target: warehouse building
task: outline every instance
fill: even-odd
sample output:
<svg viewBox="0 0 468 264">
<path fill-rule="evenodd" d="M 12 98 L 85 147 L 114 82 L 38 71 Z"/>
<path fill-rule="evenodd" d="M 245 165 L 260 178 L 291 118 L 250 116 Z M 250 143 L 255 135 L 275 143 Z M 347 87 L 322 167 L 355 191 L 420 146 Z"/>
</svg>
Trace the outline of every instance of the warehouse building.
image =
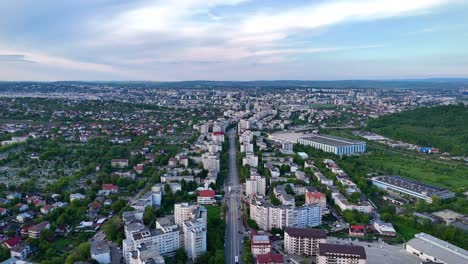
<svg viewBox="0 0 468 264">
<path fill-rule="evenodd" d="M 468 251 L 447 242 L 425 233 L 420 233 L 415 235 L 415 238 L 412 239 L 405 244 L 405 250 L 419 257 L 422 261 L 426 262 L 437 263 L 449 264 L 454 263 L 468 263 Z"/>
<path fill-rule="evenodd" d="M 327 135 L 314 134 L 310 136 L 298 139 L 297 142 L 302 145 L 308 146 L 338 155 L 345 155 L 357 153 L 362 153 L 366 151 L 366 143 L 362 141 L 358 141 L 344 138 Z"/>
<path fill-rule="evenodd" d="M 448 190 L 421 183 L 398 176 L 391 176 L 387 175 L 385 176 L 381 176 L 373 177 L 372 180 L 373 184 L 381 189 L 388 190 L 404 194 L 420 199 L 422 199 L 430 203 L 432 202 L 432 197 L 435 196 L 441 199 L 446 199 L 454 197 L 456 194 Z"/>
</svg>

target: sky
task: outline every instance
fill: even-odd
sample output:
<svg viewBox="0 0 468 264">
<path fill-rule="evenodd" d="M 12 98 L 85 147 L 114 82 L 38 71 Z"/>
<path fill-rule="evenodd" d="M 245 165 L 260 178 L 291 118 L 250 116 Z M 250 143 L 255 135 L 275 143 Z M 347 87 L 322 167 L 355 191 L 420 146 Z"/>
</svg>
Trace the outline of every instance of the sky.
<svg viewBox="0 0 468 264">
<path fill-rule="evenodd" d="M 161 81 L 202 80 L 287 80 L 390 79 L 447 77 L 468 77 L 468 0 L 275 0 L 86 0 L 74 1 L 52 0 L 0 0 L 0 80 L 37 81 L 82 80 L 138 80 Z"/>
</svg>

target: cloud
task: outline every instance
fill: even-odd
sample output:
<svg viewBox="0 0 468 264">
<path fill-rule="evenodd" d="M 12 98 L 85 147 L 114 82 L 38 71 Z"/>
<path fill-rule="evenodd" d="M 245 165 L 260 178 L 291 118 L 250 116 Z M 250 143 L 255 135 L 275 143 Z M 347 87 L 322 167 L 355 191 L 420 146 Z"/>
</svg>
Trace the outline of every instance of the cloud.
<svg viewBox="0 0 468 264">
<path fill-rule="evenodd" d="M 0 54 L 0 62 L 23 62 L 34 63 L 33 61 L 27 60 L 23 54 Z"/>
<path fill-rule="evenodd" d="M 260 34 L 276 32 L 285 32 L 291 30 L 314 29 L 348 21 L 357 21 L 381 19 L 398 16 L 416 14 L 427 11 L 434 7 L 454 1 L 446 0 L 356 0 L 354 1 L 326 1 L 325 3 L 317 5 L 312 4 L 298 8 L 295 8 L 276 13 L 260 13 L 247 19 L 242 26 L 242 31 L 248 33 L 252 34 L 256 33 Z"/>
<path fill-rule="evenodd" d="M 46 54 L 34 52 L 25 52 L 17 51 L 1 50 L 0 48 L 0 61 L 11 61 L 35 63 L 43 65 L 72 70 L 88 71 L 92 71 L 112 73 L 118 72 L 111 66 L 103 64 L 86 62 L 68 59 L 63 57 L 55 56 L 51 56 Z"/>
</svg>

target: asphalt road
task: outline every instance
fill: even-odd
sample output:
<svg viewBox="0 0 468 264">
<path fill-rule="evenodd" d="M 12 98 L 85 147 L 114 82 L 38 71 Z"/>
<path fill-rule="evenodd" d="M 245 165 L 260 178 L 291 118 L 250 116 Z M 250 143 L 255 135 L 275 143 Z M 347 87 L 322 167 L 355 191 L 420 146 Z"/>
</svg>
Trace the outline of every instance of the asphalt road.
<svg viewBox="0 0 468 264">
<path fill-rule="evenodd" d="M 228 132 L 229 140 L 229 173 L 225 188 L 226 197 L 225 201 L 228 207 L 226 221 L 226 231 L 225 248 L 226 264 L 235 264 L 235 257 L 238 256 L 238 263 L 242 263 L 241 259 L 242 243 L 244 229 L 241 220 L 241 186 L 239 183 L 239 178 L 236 160 L 236 155 L 237 151 L 235 142 L 236 138 L 236 129 L 232 129 Z M 231 188 L 231 192 L 229 192 L 229 187 Z"/>
</svg>

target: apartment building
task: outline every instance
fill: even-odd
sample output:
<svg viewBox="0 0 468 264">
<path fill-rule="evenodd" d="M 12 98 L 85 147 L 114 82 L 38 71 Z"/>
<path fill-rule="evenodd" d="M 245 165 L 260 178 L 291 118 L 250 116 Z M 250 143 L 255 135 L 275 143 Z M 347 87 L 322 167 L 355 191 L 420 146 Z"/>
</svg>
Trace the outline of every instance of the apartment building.
<svg viewBox="0 0 468 264">
<path fill-rule="evenodd" d="M 323 216 L 327 211 L 326 202 L 326 195 L 323 193 L 316 191 L 310 190 L 306 190 L 305 197 L 305 203 L 306 205 L 315 204 L 319 204 L 321 208 L 321 212 Z"/>
<path fill-rule="evenodd" d="M 188 258 L 194 260 L 206 251 L 206 223 L 203 218 L 199 218 L 194 220 L 187 220 L 183 222 L 184 242 L 184 247 L 187 253 Z"/>
<path fill-rule="evenodd" d="M 364 247 L 360 246 L 348 245 L 337 244 L 319 243 L 319 249 L 318 254 L 316 258 L 316 263 L 319 264 L 366 264 L 366 253 Z"/>
<path fill-rule="evenodd" d="M 324 230 L 318 229 L 310 229 L 296 228 L 286 227 L 284 234 L 284 248 L 286 253 L 295 255 L 308 256 L 316 256 L 318 253 L 318 247 L 319 243 L 326 243 L 326 234 Z"/>
<path fill-rule="evenodd" d="M 220 164 L 219 153 L 209 152 L 202 154 L 201 160 L 202 158 L 203 169 L 210 171 L 214 171 L 218 173 L 220 170 Z"/>
<path fill-rule="evenodd" d="M 205 207 L 195 204 L 184 203 L 174 204 L 174 212 L 175 224 L 176 224 L 181 228 L 182 228 L 183 222 L 187 220 L 192 219 L 203 218 L 206 223 L 207 217 L 207 212 Z"/>
<path fill-rule="evenodd" d="M 271 252 L 271 242 L 268 235 L 259 233 L 255 230 L 253 230 L 250 236 L 251 246 L 251 252 L 254 257 L 256 257 L 259 255 L 267 254 Z"/>
</svg>

